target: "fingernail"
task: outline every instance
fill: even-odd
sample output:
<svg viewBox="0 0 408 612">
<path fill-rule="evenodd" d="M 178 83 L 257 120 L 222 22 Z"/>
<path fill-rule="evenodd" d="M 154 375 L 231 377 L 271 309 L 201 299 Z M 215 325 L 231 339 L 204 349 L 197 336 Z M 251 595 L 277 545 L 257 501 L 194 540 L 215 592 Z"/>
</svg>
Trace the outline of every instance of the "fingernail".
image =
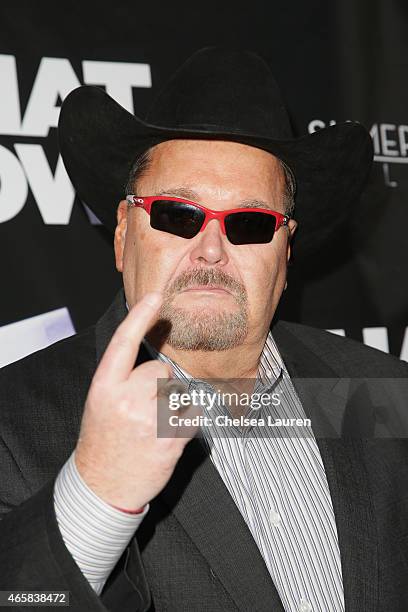
<svg viewBox="0 0 408 612">
<path fill-rule="evenodd" d="M 147 294 L 146 294 L 144 298 L 145 301 L 148 305 L 153 306 L 157 306 L 162 300 L 162 293 L 160 292 L 151 292 Z"/>
</svg>

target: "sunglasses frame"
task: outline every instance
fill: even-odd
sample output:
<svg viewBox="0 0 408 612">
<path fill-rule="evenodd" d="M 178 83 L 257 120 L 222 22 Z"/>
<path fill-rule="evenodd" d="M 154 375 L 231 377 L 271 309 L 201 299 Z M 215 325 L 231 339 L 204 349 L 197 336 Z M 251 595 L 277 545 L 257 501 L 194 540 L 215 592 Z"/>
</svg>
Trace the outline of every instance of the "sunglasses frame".
<svg viewBox="0 0 408 612">
<path fill-rule="evenodd" d="M 275 217 L 276 223 L 274 235 L 281 226 L 287 226 L 290 218 L 290 216 L 269 209 L 261 208 L 238 208 L 221 211 L 216 211 L 205 207 L 195 202 L 183 198 L 162 196 L 150 196 L 142 197 L 131 194 L 127 194 L 126 200 L 129 207 L 138 207 L 142 208 L 150 215 L 151 207 L 154 201 L 161 200 L 171 201 L 188 204 L 197 208 L 203 211 L 205 215 L 204 221 L 199 231 L 196 235 L 204 230 L 210 220 L 217 219 L 220 223 L 222 233 L 226 236 L 225 221 L 225 217 L 232 214 L 240 212 L 260 212 L 265 214 L 269 214 Z"/>
</svg>

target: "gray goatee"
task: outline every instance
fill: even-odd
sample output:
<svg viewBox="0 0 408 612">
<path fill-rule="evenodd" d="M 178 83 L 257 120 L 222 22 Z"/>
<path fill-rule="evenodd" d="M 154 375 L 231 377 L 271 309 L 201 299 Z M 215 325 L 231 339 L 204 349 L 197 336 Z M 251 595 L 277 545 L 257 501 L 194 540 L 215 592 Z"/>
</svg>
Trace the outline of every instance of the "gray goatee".
<svg viewBox="0 0 408 612">
<path fill-rule="evenodd" d="M 172 347 L 176 349 L 210 351 L 220 351 L 229 349 L 242 344 L 248 332 L 248 303 L 247 294 L 244 286 L 221 270 L 201 268 L 187 271 L 179 276 L 170 287 L 165 290 L 163 303 L 158 315 L 159 319 L 155 327 L 155 332 Z M 173 306 L 173 300 L 177 293 L 197 284 L 202 285 L 218 285 L 230 291 L 238 304 L 238 311 L 231 312 L 224 306 L 219 306 L 216 313 L 214 309 L 196 308 L 187 309 Z"/>
</svg>

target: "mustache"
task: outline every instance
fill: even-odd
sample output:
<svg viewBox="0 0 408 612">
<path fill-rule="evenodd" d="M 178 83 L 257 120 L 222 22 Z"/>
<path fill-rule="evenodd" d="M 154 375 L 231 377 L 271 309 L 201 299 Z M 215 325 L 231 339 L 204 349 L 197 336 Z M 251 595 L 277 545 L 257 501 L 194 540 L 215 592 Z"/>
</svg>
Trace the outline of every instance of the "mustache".
<svg viewBox="0 0 408 612">
<path fill-rule="evenodd" d="M 195 285 L 218 285 L 228 290 L 234 295 L 246 300 L 246 291 L 244 285 L 221 270 L 210 268 L 197 268 L 192 270 L 187 270 L 181 274 L 175 280 L 165 292 L 165 297 L 169 298 L 178 292 Z"/>
</svg>

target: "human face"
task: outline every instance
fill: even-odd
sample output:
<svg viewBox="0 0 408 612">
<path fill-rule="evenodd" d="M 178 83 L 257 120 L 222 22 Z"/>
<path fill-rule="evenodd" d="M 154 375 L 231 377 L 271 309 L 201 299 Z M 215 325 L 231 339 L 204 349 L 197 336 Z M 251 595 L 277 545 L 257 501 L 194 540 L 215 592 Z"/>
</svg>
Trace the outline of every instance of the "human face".
<svg viewBox="0 0 408 612">
<path fill-rule="evenodd" d="M 222 232 L 218 220 L 212 219 L 204 230 L 190 240 L 151 228 L 149 215 L 140 208 L 129 208 L 123 200 L 118 206 L 118 224 L 115 235 L 115 252 L 117 269 L 122 272 L 126 297 L 130 307 L 147 292 L 158 290 L 164 292 L 164 301 L 159 316 L 164 336 L 163 341 L 176 349 L 212 351 L 229 349 L 247 342 L 255 342 L 265 336 L 285 284 L 290 235 L 294 232 L 296 223 L 290 219 L 289 226 L 278 229 L 270 243 L 262 244 L 233 245 Z M 137 194 L 141 196 L 162 195 L 183 197 L 215 210 L 229 210 L 243 205 L 267 208 L 284 213 L 283 191 L 284 187 L 283 171 L 278 161 L 272 154 L 250 146 L 227 141 L 170 140 L 153 147 L 150 168 L 137 182 Z"/>
</svg>

